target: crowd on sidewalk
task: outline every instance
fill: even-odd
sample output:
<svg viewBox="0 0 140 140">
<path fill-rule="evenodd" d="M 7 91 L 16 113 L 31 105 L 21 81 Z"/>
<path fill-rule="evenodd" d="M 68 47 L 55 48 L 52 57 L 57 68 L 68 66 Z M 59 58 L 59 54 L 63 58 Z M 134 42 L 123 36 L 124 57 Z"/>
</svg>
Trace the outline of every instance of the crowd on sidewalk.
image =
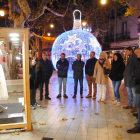
<svg viewBox="0 0 140 140">
<path fill-rule="evenodd" d="M 108 83 L 108 77 L 111 79 L 114 91 L 115 100 L 113 103 L 116 107 L 121 106 L 121 103 L 119 90 L 121 83 L 123 79 L 128 93 L 129 100 L 127 105 L 122 107 L 125 109 L 131 109 L 131 113 L 138 118 L 138 122 L 134 124 L 136 126 L 126 132 L 131 133 L 140 133 L 140 48 L 136 49 L 135 53 L 132 47 L 125 48 L 125 52 L 128 57 L 127 65 L 125 65 L 124 61 L 120 53 L 115 53 L 111 65 L 107 58 L 107 54 L 104 52 L 100 53 L 99 59 L 95 59 L 95 52 L 90 52 L 90 59 L 87 60 L 86 65 L 82 60 L 82 55 L 77 53 L 77 59 L 73 62 L 72 66 L 74 82 L 74 94 L 72 98 L 76 99 L 77 93 L 78 80 L 80 84 L 80 97 L 83 98 L 83 87 L 84 69 L 85 66 L 85 72 L 89 90 L 89 92 L 86 98 L 91 98 L 96 99 L 98 89 L 98 95 L 97 101 L 100 102 L 100 101 L 105 102 L 106 98 L 106 86 Z M 36 90 L 40 85 L 40 101 L 44 100 L 43 99 L 43 86 L 45 83 L 45 99 L 52 100 L 49 96 L 49 88 L 48 90 L 49 79 L 51 78 L 53 70 L 53 66 L 50 60 L 48 60 L 46 52 L 42 52 L 42 58 L 40 61 L 36 58 L 33 58 L 29 64 L 30 68 L 30 91 L 31 105 L 32 109 L 35 109 L 35 106 L 42 106 L 36 102 Z M 69 64 L 68 60 L 66 58 L 64 53 L 62 53 L 59 60 L 57 61 L 56 66 L 58 70 L 59 93 L 56 98 L 61 98 L 62 94 L 62 85 L 63 87 L 63 97 L 68 99 L 68 95 L 66 93 L 66 88 Z M 98 84 L 98 88 L 97 87 Z"/>
</svg>

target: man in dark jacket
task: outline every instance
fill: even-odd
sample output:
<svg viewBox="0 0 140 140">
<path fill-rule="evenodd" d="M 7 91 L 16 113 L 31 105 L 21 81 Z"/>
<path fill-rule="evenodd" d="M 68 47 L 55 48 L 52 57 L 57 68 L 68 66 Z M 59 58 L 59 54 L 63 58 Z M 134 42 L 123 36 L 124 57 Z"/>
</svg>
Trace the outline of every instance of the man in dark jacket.
<svg viewBox="0 0 140 140">
<path fill-rule="evenodd" d="M 58 70 L 58 75 L 59 89 L 59 93 L 57 97 L 57 98 L 61 98 L 62 84 L 63 82 L 63 86 L 64 98 L 68 98 L 68 96 L 66 94 L 66 89 L 67 75 L 68 71 L 69 63 L 65 57 L 65 54 L 63 53 L 62 52 L 60 60 L 58 60 L 56 66 Z"/>
<path fill-rule="evenodd" d="M 49 88 L 48 90 L 49 80 L 52 75 L 53 69 L 53 67 L 51 61 L 47 59 L 47 55 L 46 52 L 42 52 L 42 59 L 40 61 L 40 69 L 41 77 L 40 92 L 40 100 L 42 100 L 43 96 L 43 86 L 45 82 L 45 99 L 51 100 L 51 98 L 49 96 Z"/>
<path fill-rule="evenodd" d="M 129 56 L 126 67 L 124 73 L 124 78 L 125 86 L 126 86 L 129 98 L 129 100 L 128 105 L 123 107 L 125 109 L 132 109 L 131 112 L 131 113 L 136 112 L 137 112 L 136 103 L 136 84 L 134 78 L 136 67 L 137 69 L 138 61 L 136 55 L 135 55 L 132 47 L 128 47 L 125 49 L 126 55 L 128 55 Z M 132 107 L 133 101 L 134 99 L 134 104 Z"/>
<path fill-rule="evenodd" d="M 138 65 L 137 69 L 136 70 L 134 79 L 136 84 L 136 91 L 137 95 L 136 93 L 136 99 L 137 97 L 136 103 L 138 110 L 138 121 L 135 125 L 135 127 L 129 130 L 126 131 L 129 133 L 140 133 L 140 48 L 138 48 L 135 52 L 138 59 L 139 64 Z"/>
<path fill-rule="evenodd" d="M 92 97 L 92 82 L 93 84 L 94 90 L 93 99 L 96 99 L 97 88 L 97 84 L 95 82 L 95 78 L 93 76 L 94 72 L 94 68 L 97 60 L 95 57 L 95 52 L 94 51 L 90 53 L 90 59 L 87 60 L 85 68 L 86 77 L 88 84 L 89 90 L 89 94 L 85 97 L 88 98 Z"/>
<path fill-rule="evenodd" d="M 81 61 L 81 56 L 82 58 L 81 54 L 77 54 L 77 60 L 73 62 L 72 67 L 72 68 L 74 72 L 74 93 L 73 98 L 76 98 L 77 93 L 77 89 L 78 81 L 79 79 L 80 85 L 80 94 L 82 99 L 83 97 L 83 73 L 84 63 L 85 62 Z"/>
</svg>

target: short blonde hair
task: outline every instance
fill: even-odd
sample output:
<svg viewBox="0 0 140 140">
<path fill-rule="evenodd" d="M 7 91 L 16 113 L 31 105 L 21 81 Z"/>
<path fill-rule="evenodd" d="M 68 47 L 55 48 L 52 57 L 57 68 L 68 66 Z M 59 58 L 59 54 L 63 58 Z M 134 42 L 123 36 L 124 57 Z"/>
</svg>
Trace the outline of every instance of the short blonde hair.
<svg viewBox="0 0 140 140">
<path fill-rule="evenodd" d="M 100 55 L 101 55 L 105 58 L 103 59 L 107 59 L 107 54 L 105 52 L 101 52 Z"/>
</svg>

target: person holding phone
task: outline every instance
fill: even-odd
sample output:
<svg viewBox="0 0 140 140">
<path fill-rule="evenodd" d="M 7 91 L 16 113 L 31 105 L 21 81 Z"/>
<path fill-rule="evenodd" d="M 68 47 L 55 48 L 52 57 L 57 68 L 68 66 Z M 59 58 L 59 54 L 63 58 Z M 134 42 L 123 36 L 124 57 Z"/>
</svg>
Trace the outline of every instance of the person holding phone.
<svg viewBox="0 0 140 140">
<path fill-rule="evenodd" d="M 39 87 L 40 83 L 40 78 L 39 65 L 40 67 L 38 59 L 32 59 L 30 63 L 29 62 L 30 65 L 29 66 L 30 80 L 30 97 L 31 107 L 32 109 L 36 109 L 35 106 L 37 106 L 41 107 L 41 105 L 36 102 L 36 89 Z"/>
</svg>

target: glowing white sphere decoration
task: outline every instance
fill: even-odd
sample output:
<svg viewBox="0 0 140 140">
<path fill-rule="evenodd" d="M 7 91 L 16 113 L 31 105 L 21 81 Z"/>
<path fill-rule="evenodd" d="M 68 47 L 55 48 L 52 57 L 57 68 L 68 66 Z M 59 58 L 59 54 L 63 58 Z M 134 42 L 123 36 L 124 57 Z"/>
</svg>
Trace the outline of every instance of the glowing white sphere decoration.
<svg viewBox="0 0 140 140">
<path fill-rule="evenodd" d="M 69 62 L 68 78 L 69 77 L 73 77 L 73 72 L 72 67 L 73 61 L 75 61 L 77 57 L 77 54 L 81 54 L 82 55 L 82 59 L 86 64 L 87 59 L 91 58 L 90 57 L 90 52 L 93 51 L 95 52 L 95 57 L 98 58 L 99 58 L 99 54 L 101 53 L 101 47 L 97 40 L 95 36 L 90 33 L 86 31 L 81 30 L 81 17 L 80 20 L 76 20 L 74 16 L 74 25 L 73 30 L 68 31 L 63 33 L 59 36 L 56 39 L 52 47 L 51 60 L 52 58 L 53 65 L 56 70 L 57 70 L 56 65 L 57 62 L 60 58 L 61 53 L 65 53 L 66 57 Z M 76 10 L 73 12 L 77 11 L 81 13 L 79 10 Z"/>
<path fill-rule="evenodd" d="M 101 49 L 100 45 L 97 40 L 95 36 L 94 36 L 90 33 L 86 31 L 78 30 L 73 30 L 60 34 L 62 35 L 58 36 L 53 45 L 52 50 L 52 61 L 55 68 L 57 71 L 56 67 L 56 63 L 60 58 L 61 53 L 65 53 L 67 58 L 69 62 L 69 67 L 68 76 L 71 77 L 73 76 L 72 65 L 73 61 L 75 61 L 77 56 L 77 54 L 82 54 L 82 59 L 86 64 L 87 59 L 91 58 L 90 57 L 90 53 L 91 51 L 95 51 L 95 57 L 98 58 L 101 51 Z"/>
</svg>

